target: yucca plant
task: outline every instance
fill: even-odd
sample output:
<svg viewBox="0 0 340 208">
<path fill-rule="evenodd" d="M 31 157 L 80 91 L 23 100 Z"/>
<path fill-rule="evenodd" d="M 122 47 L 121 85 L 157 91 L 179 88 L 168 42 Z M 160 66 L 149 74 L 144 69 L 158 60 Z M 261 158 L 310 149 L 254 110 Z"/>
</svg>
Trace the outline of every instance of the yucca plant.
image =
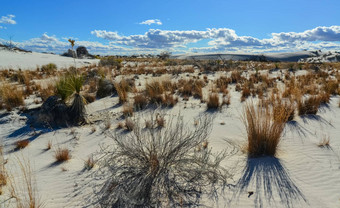
<svg viewBox="0 0 340 208">
<path fill-rule="evenodd" d="M 70 116 L 73 120 L 71 121 L 75 124 L 77 124 L 85 121 L 85 117 L 86 111 L 85 107 L 86 103 L 86 99 L 80 94 L 81 89 L 84 82 L 83 77 L 80 75 L 75 73 L 71 73 L 66 75 L 58 81 L 57 85 L 57 95 L 59 95 L 63 101 L 67 103 L 71 103 L 69 107 L 69 112 Z"/>
</svg>

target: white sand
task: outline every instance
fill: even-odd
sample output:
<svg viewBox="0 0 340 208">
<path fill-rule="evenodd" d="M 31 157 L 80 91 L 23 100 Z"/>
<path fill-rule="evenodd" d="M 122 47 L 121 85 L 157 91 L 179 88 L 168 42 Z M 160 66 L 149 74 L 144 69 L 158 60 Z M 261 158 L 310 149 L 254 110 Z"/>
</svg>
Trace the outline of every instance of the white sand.
<svg viewBox="0 0 340 208">
<path fill-rule="evenodd" d="M 35 70 L 36 68 L 46 64 L 52 63 L 56 64 L 58 68 L 67 68 L 76 64 L 77 68 L 82 66 L 91 64 L 98 63 L 99 59 L 76 59 L 74 63 L 74 58 L 59 56 L 61 55 L 48 54 L 32 52 L 33 53 L 28 53 L 16 51 L 11 51 L 5 50 L 0 47 L 0 69 L 12 69 L 16 70 L 20 68 L 20 69 L 25 70 Z"/>
<path fill-rule="evenodd" d="M 229 182 L 237 187 L 228 189 L 221 195 L 218 203 L 219 207 L 302 207 L 329 208 L 340 207 L 340 108 L 338 107 L 339 97 L 332 97 L 328 108 L 322 108 L 316 117 L 304 118 L 296 116 L 295 120 L 286 126 L 284 135 L 280 144 L 277 159 L 262 158 L 250 161 L 246 170 L 247 158 L 245 154 L 240 151 L 223 162 L 223 166 L 230 169 L 235 175 Z M 29 158 L 37 181 L 37 187 L 42 200 L 48 208 L 73 207 L 96 207 L 91 204 L 95 199 L 93 195 L 93 187 L 99 184 L 100 180 L 95 179 L 93 175 L 98 167 L 91 170 L 84 170 L 84 162 L 88 157 L 100 150 L 100 145 L 106 146 L 111 143 L 111 139 L 104 134 L 102 129 L 104 124 L 103 119 L 107 118 L 112 121 L 112 132 L 120 120 L 122 107 L 118 105 L 118 97 L 106 97 L 88 105 L 87 109 L 92 118 L 102 118 L 98 123 L 74 128 L 77 135 L 77 140 L 70 134 L 71 129 L 61 129 L 48 132 L 48 129 L 35 130 L 45 132 L 38 136 L 34 136 L 32 130 L 26 126 L 25 117 L 14 112 L 0 116 L 0 136 L 5 147 L 5 156 L 8 161 L 7 168 L 19 181 L 16 157 L 22 157 Z M 226 140 L 232 141 L 239 146 L 245 145 L 246 139 L 246 133 L 240 118 L 244 104 L 240 103 L 240 93 L 234 91 L 234 86 L 230 84 L 231 106 L 216 113 L 209 145 L 216 151 L 226 150 L 228 146 Z M 198 100 L 191 98 L 188 102 L 180 101 L 173 109 L 163 111 L 168 114 L 176 114 L 180 112 L 188 122 L 192 125 L 196 116 L 205 112 L 206 106 Z M 52 141 L 54 147 L 68 147 L 71 151 L 72 157 L 69 161 L 62 164 L 55 164 L 54 149 L 45 151 L 48 141 Z M 12 152 L 14 142 L 20 140 L 29 138 L 33 141 L 22 151 Z M 330 148 L 321 148 L 316 145 L 325 136 L 330 136 Z M 46 63 L 53 62 L 59 65 L 66 63 L 58 58 L 46 59 Z M 209 75 L 208 79 L 215 79 L 226 72 L 218 72 L 213 75 Z M 255 176 L 264 181 L 256 186 Z M 98 130 L 91 135 L 91 129 L 93 125 Z M 248 198 L 248 191 L 254 191 L 253 195 Z M 246 185 L 248 181 L 250 185 L 240 189 L 242 184 Z M 40 57 L 56 57 L 44 54 Z M 3 207 L 7 207 L 11 201 L 7 201 Z M 14 55 L 12 59 L 23 60 Z M 214 208 L 218 204 L 207 204 Z M 243 178 L 241 185 L 237 182 Z M 247 180 L 247 176 L 251 176 L 251 180 Z M 143 75 L 137 82 L 142 81 Z M 4 194 L 0 199 L 4 199 Z M 26 64 L 21 62 L 17 64 Z"/>
</svg>

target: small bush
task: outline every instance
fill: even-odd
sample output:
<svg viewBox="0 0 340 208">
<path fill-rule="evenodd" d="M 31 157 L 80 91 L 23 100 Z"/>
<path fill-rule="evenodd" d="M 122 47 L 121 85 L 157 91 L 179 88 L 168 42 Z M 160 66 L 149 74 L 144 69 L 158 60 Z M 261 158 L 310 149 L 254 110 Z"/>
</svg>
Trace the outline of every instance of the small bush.
<svg viewBox="0 0 340 208">
<path fill-rule="evenodd" d="M 281 136 L 284 129 L 285 123 L 281 122 L 274 121 L 273 114 L 271 109 L 268 105 L 264 106 L 260 103 L 257 107 L 252 103 L 248 103 L 245 107 L 242 119 L 245 126 L 247 132 L 248 144 L 247 148 L 249 157 L 271 156 L 275 156 L 278 145 L 280 141 Z"/>
<path fill-rule="evenodd" d="M 55 158 L 57 162 L 61 162 L 68 161 L 70 158 L 71 160 L 71 155 L 69 150 L 67 148 L 63 148 L 59 147 L 55 150 Z"/>
<path fill-rule="evenodd" d="M 123 107 L 123 111 L 122 112 L 125 117 L 129 117 L 133 116 L 133 109 L 132 105 L 128 104 L 125 104 Z"/>
</svg>

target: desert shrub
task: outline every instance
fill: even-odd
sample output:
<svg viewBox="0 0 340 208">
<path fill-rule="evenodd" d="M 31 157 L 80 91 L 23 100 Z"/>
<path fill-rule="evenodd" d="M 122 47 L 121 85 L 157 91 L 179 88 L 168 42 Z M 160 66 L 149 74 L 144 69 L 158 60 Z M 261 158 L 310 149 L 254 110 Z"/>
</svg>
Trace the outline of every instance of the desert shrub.
<svg viewBox="0 0 340 208">
<path fill-rule="evenodd" d="M 122 61 L 121 59 L 118 59 L 112 56 L 107 56 L 109 57 L 105 57 L 101 58 L 100 62 L 99 63 L 100 66 L 107 66 L 116 67 L 118 70 L 123 66 L 121 65 Z"/>
<path fill-rule="evenodd" d="M 164 94 L 163 105 L 168 107 L 172 107 L 176 105 L 178 101 L 178 98 L 173 95 L 169 93 L 166 93 Z"/>
<path fill-rule="evenodd" d="M 210 93 L 207 103 L 207 108 L 210 109 L 218 109 L 220 107 L 219 96 L 217 93 L 212 93 L 211 95 Z"/>
<path fill-rule="evenodd" d="M 297 107 L 299 116 L 300 115 L 315 115 L 318 111 L 318 109 L 321 103 L 320 98 L 321 97 L 316 96 L 312 96 L 308 98 L 307 99 L 298 101 L 298 105 Z"/>
<path fill-rule="evenodd" d="M 57 162 L 63 162 L 68 160 L 71 159 L 71 155 L 69 149 L 65 148 L 57 147 L 57 149 L 55 151 L 55 158 Z"/>
<path fill-rule="evenodd" d="M 105 157 L 100 162 L 104 168 L 102 173 L 107 179 L 96 194 L 99 198 L 99 202 L 102 207 L 188 207 L 202 205 L 200 202 L 201 195 L 206 194 L 210 197 L 217 192 L 217 188 L 226 184 L 226 180 L 231 176 L 220 166 L 220 162 L 226 156 L 223 154 L 213 155 L 211 151 L 207 146 L 203 147 L 203 143 L 207 141 L 207 137 L 211 130 L 212 119 L 206 117 L 200 119 L 199 126 L 187 128 L 180 116 L 175 122 L 173 118 L 167 119 L 167 125 L 163 128 L 143 128 L 140 122 L 135 122 L 135 127 L 132 132 L 125 134 L 114 132 L 110 136 L 115 144 L 110 147 L 102 150 Z M 152 124 L 156 118 L 152 117 Z M 200 150 L 196 149 L 200 146 Z"/>
<path fill-rule="evenodd" d="M 24 100 L 23 93 L 21 89 L 17 87 L 7 83 L 2 83 L 0 87 L 0 99 L 4 106 L 7 110 L 11 110 L 13 108 L 18 107 L 24 105 Z"/>
<path fill-rule="evenodd" d="M 42 101 L 46 101 L 50 96 L 55 95 L 56 91 L 56 86 L 54 84 L 51 84 L 47 85 L 47 86 L 43 88 L 39 85 L 38 85 L 39 87 L 38 89 L 39 93 L 40 98 L 41 96 Z"/>
<path fill-rule="evenodd" d="M 116 93 L 116 90 L 114 85 L 110 80 L 104 79 L 100 79 L 98 83 L 98 89 L 96 93 L 96 97 L 101 98 L 108 96 L 110 96 L 115 93 Z"/>
<path fill-rule="evenodd" d="M 56 64 L 52 63 L 50 63 L 45 65 L 44 64 L 41 68 L 41 71 L 47 74 L 54 74 L 54 73 L 57 69 L 57 68 Z"/>
<path fill-rule="evenodd" d="M 88 158 L 84 163 L 84 168 L 88 170 L 92 169 L 95 165 L 96 161 L 94 160 L 93 156 L 89 156 Z"/>
<path fill-rule="evenodd" d="M 278 147 L 285 124 L 284 122 L 279 122 L 274 120 L 272 109 L 267 105 L 263 106 L 262 104 L 256 105 L 253 103 L 246 104 L 242 118 L 244 124 L 247 132 L 248 144 L 247 149 L 249 158 L 250 157 L 271 156 L 275 156 L 277 148 Z"/>
</svg>

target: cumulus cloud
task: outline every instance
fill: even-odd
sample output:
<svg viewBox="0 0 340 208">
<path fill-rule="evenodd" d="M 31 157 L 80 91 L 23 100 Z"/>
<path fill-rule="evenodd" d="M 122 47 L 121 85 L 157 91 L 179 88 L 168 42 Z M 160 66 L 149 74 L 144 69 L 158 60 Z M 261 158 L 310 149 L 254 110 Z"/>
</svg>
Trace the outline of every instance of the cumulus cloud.
<svg viewBox="0 0 340 208">
<path fill-rule="evenodd" d="M 108 40 L 115 44 L 123 46 L 134 47 L 142 49 L 168 49 L 185 48 L 188 43 L 195 43 L 202 40 L 208 40 L 208 47 L 200 48 L 204 51 L 208 50 L 210 51 L 241 50 L 266 51 L 307 49 L 305 47 L 309 46 L 312 48 L 322 47 L 323 46 L 327 48 L 340 48 L 339 43 L 335 43 L 340 41 L 340 26 L 332 26 L 328 27 L 317 27 L 313 29 L 302 32 L 292 32 L 272 33 L 272 37 L 268 39 L 260 39 L 249 36 L 238 36 L 234 30 L 227 28 L 215 28 L 203 30 L 186 30 L 182 31 L 174 30 L 169 30 L 151 29 L 144 34 L 125 36 L 118 35 L 118 32 L 112 32 L 104 30 L 96 30 L 91 32 L 94 36 Z M 324 44 L 327 42 L 336 42 L 333 44 Z M 199 50 L 199 48 L 195 48 L 195 50 Z"/>
<path fill-rule="evenodd" d="M 15 19 L 14 21 L 15 15 L 10 14 L 6 16 L 2 16 L 0 19 L 0 24 L 16 24 L 16 23 Z"/>
<path fill-rule="evenodd" d="M 163 25 L 162 24 L 162 22 L 158 19 L 149 19 L 151 20 L 146 20 L 138 24 L 152 25 L 151 24 Z"/>
</svg>

